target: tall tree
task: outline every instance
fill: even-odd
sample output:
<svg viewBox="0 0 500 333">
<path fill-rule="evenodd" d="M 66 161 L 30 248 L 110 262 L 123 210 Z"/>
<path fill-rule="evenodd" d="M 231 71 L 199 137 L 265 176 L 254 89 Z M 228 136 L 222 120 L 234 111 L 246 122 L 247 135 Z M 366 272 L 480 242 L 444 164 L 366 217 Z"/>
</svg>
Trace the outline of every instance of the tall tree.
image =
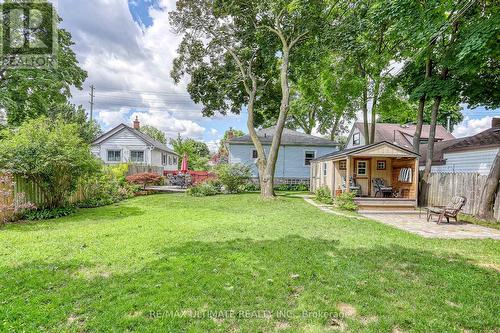
<svg viewBox="0 0 500 333">
<path fill-rule="evenodd" d="M 38 68 L 30 69 L 14 69 L 4 63 L 0 65 L 0 108 L 6 109 L 8 125 L 19 126 L 25 119 L 36 118 L 42 115 L 49 115 L 53 110 L 64 109 L 68 107 L 72 86 L 80 90 L 87 76 L 86 72 L 80 68 L 75 54 L 71 48 L 73 44 L 70 33 L 59 27 L 57 31 L 58 44 L 56 52 L 57 67 L 49 69 Z M 57 23 L 62 22 L 61 18 L 56 16 Z"/>
<path fill-rule="evenodd" d="M 274 173 L 283 131 L 289 110 L 290 92 L 289 78 L 291 57 L 294 50 L 300 46 L 303 41 L 314 33 L 324 21 L 325 3 L 319 0 L 309 1 L 302 0 L 282 1 L 244 0 L 237 1 L 233 0 L 178 0 L 176 11 L 171 13 L 171 22 L 178 32 L 185 34 L 179 50 L 179 56 L 174 62 L 173 78 L 178 82 L 183 74 L 189 74 L 191 78 L 188 89 L 194 101 L 204 104 L 204 115 L 210 115 L 218 111 L 224 114 L 228 111 L 239 113 L 242 107 L 246 106 L 248 112 L 247 127 L 258 154 L 257 164 L 262 197 L 267 198 L 274 197 Z M 266 96 L 266 83 L 272 82 L 278 76 L 281 90 L 281 101 L 275 124 L 276 133 L 268 152 L 265 151 L 255 129 L 256 107 L 260 101 L 259 97 Z"/>
<path fill-rule="evenodd" d="M 151 125 L 144 125 L 140 127 L 140 132 L 141 132 L 149 136 L 155 140 L 161 143 L 166 144 L 167 142 L 167 138 L 164 132 Z"/>
</svg>

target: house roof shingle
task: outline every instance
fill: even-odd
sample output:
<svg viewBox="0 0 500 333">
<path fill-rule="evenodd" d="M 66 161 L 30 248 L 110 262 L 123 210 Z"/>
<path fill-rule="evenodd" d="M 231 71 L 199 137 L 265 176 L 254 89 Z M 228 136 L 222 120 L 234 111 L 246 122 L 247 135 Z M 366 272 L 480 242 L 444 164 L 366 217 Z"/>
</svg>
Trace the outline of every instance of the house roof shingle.
<svg viewBox="0 0 500 333">
<path fill-rule="evenodd" d="M 324 146 L 333 147 L 340 146 L 340 144 L 330 140 L 299 132 L 284 128 L 281 140 L 281 145 L 288 145 L 311 146 Z M 270 144 L 272 141 L 275 134 L 276 130 L 275 126 L 260 130 L 256 133 L 263 144 Z M 243 135 L 245 136 L 237 137 L 233 138 L 227 141 L 228 144 L 253 144 L 250 135 Z"/>
<path fill-rule="evenodd" d="M 412 149 L 413 143 L 413 139 L 417 125 L 404 125 L 396 124 L 376 123 L 375 142 L 387 141 L 408 149 Z M 455 137 L 439 124 L 436 128 L 436 140 L 442 141 L 455 139 Z M 430 125 L 423 125 L 421 135 L 421 139 L 429 139 Z M 363 132 L 364 130 L 362 122 L 356 122 L 354 125 L 359 131 Z"/>
<path fill-rule="evenodd" d="M 472 136 L 446 141 L 435 143 L 433 155 L 433 165 L 445 164 L 444 154 L 457 151 L 471 150 L 475 149 L 493 147 L 500 147 L 500 126 L 497 126 Z M 422 156 L 421 163 L 425 164 L 425 160 L 427 157 L 427 145 L 421 147 L 420 152 Z"/>
<path fill-rule="evenodd" d="M 109 137 L 117 133 L 123 129 L 127 129 L 146 142 L 155 148 L 164 151 L 177 155 L 177 153 L 165 145 L 159 142 L 152 138 L 148 135 L 137 130 L 127 125 L 122 123 L 109 131 L 103 134 L 97 138 L 92 142 L 92 145 L 100 144 L 101 142 L 105 140 Z"/>
</svg>

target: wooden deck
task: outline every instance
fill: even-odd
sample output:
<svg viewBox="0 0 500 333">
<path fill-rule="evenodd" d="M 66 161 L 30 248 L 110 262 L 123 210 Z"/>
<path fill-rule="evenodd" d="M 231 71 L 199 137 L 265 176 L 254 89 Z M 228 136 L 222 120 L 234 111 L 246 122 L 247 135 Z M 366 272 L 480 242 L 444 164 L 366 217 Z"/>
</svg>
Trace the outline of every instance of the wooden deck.
<svg viewBox="0 0 500 333">
<path fill-rule="evenodd" d="M 404 213 L 417 213 L 416 208 L 417 208 L 416 199 L 394 198 L 381 198 L 361 197 L 359 198 L 355 198 L 355 203 L 359 206 L 359 210 L 365 212 L 377 212 L 381 211 L 386 212 L 390 212 L 394 211 Z"/>
</svg>

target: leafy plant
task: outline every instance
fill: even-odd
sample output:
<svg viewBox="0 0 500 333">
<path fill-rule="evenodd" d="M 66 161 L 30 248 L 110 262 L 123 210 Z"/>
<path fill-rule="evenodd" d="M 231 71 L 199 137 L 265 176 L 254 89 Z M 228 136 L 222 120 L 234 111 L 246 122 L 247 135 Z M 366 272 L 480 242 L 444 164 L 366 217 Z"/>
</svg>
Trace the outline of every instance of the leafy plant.
<svg viewBox="0 0 500 333">
<path fill-rule="evenodd" d="M 215 172 L 219 180 L 223 185 L 225 192 L 230 193 L 237 193 L 242 190 L 242 186 L 248 183 L 251 177 L 251 172 L 249 167 L 242 164 L 220 164 L 215 168 Z"/>
<path fill-rule="evenodd" d="M 345 192 L 335 198 L 334 204 L 336 208 L 349 211 L 357 211 L 358 207 L 354 200 L 356 196 L 356 192 L 351 192 L 349 193 Z"/>
<path fill-rule="evenodd" d="M 220 188 L 217 184 L 217 183 L 212 181 L 209 181 L 200 183 L 199 184 L 189 188 L 186 193 L 191 196 L 198 197 L 211 196 L 216 195 L 220 193 Z"/>
<path fill-rule="evenodd" d="M 148 185 L 155 185 L 159 184 L 163 181 L 163 177 L 157 174 L 153 173 L 138 173 L 140 174 L 133 175 L 126 177 L 127 182 L 132 184 L 141 185 L 144 190 Z"/>
<path fill-rule="evenodd" d="M 303 184 L 281 184 L 275 187 L 275 189 L 279 191 L 308 191 L 309 189 L 307 185 Z"/>
<path fill-rule="evenodd" d="M 317 189 L 315 195 L 316 193 L 316 200 L 322 203 L 327 204 L 332 204 L 333 200 L 332 197 L 330 190 L 327 186 L 324 186 Z"/>
<path fill-rule="evenodd" d="M 41 117 L 23 123 L 18 129 L 4 130 L 4 139 L 0 141 L 0 169 L 4 169 L 21 176 L 34 183 L 40 188 L 44 197 L 44 208 L 52 208 L 64 206 L 68 197 L 75 192 L 79 179 L 91 175 L 100 169 L 100 162 L 91 154 L 89 145 L 80 138 L 77 125 L 67 123 L 60 118 L 52 121 L 45 117 Z"/>
<path fill-rule="evenodd" d="M 41 220 L 54 219 L 59 218 L 70 215 L 74 213 L 75 209 L 73 206 L 65 206 L 67 207 L 62 207 L 46 209 L 33 210 L 29 210 L 25 212 L 23 218 L 30 221 Z"/>
</svg>

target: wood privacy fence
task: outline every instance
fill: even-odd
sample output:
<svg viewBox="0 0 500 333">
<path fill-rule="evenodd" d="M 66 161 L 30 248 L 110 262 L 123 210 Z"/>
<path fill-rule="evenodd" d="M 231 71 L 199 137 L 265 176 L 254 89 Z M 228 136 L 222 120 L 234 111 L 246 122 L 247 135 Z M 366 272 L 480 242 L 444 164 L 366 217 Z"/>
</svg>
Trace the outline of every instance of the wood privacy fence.
<svg viewBox="0 0 500 333">
<path fill-rule="evenodd" d="M 163 167 L 154 166 L 150 166 L 138 164 L 129 164 L 128 169 L 127 176 L 129 176 L 141 173 L 153 173 L 161 175 L 163 175 L 164 169 Z"/>
<path fill-rule="evenodd" d="M 486 183 L 487 176 L 474 173 L 431 173 L 429 180 L 429 186 L 421 194 L 420 206 L 443 206 L 447 205 L 453 196 L 464 196 L 468 199 L 463 212 L 467 214 L 475 214 L 479 206 L 482 191 Z M 500 188 L 496 196 L 494 211 L 494 216 L 497 221 L 500 221 Z"/>
<path fill-rule="evenodd" d="M 0 206 L 3 206 L 12 204 L 16 198 L 22 198 L 22 202 L 17 202 L 17 204 L 31 203 L 38 207 L 43 206 L 46 200 L 41 189 L 34 183 L 20 176 L 13 176 L 14 188 L 7 187 L 7 184 L 0 184 L 0 191 L 7 193 L 7 190 L 11 194 L 8 196 L 0 195 Z M 85 200 L 85 194 L 82 188 L 78 188 L 68 199 L 69 203 L 76 203 Z M 0 211 L 0 220 L 7 216 L 7 214 L 11 214 Z M 3 176 L 0 172 L 0 177 Z"/>
</svg>

